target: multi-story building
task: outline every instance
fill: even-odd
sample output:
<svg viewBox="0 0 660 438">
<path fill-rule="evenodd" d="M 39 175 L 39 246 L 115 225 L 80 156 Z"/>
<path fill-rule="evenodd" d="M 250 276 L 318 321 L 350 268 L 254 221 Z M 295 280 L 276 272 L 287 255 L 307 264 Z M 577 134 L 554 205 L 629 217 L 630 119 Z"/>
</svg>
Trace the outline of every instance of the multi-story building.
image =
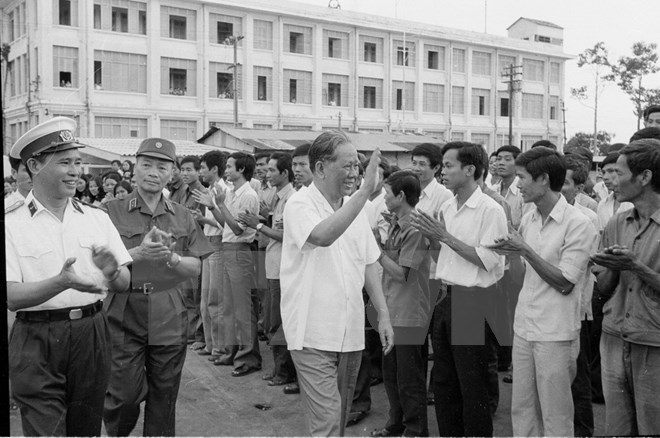
<svg viewBox="0 0 660 438">
<path fill-rule="evenodd" d="M 76 117 L 82 137 L 135 137 L 158 136 L 189 140 L 199 139 L 210 126 L 233 126 L 234 114 L 234 93 L 236 89 L 239 127 L 256 129 L 315 130 L 338 127 L 358 132 L 421 132 L 443 140 L 469 140 L 485 144 L 490 150 L 508 142 L 509 116 L 511 112 L 515 144 L 528 145 L 542 137 L 561 143 L 560 103 L 563 96 L 565 55 L 561 45 L 561 27 L 547 23 L 521 18 L 509 28 L 510 38 L 285 1 L 255 0 L 0 0 L 3 20 L 2 41 L 9 44 L 8 62 L 3 62 L 6 127 L 5 148 L 33 125 L 57 114 Z M 503 71 L 512 64 L 522 71 L 511 101 Z M 229 43 L 232 37 L 237 37 L 236 51 Z M 232 81 L 236 69 L 236 87 Z"/>
</svg>

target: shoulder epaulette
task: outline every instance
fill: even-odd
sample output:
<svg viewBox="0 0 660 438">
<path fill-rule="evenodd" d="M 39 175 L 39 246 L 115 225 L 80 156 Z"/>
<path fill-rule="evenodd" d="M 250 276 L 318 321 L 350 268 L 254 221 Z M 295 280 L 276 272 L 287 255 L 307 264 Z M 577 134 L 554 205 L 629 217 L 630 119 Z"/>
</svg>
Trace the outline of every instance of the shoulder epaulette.
<svg viewBox="0 0 660 438">
<path fill-rule="evenodd" d="M 5 207 L 5 214 L 9 213 L 17 209 L 26 203 L 24 202 L 26 201 L 20 199 L 10 205 L 6 206 Z"/>
</svg>

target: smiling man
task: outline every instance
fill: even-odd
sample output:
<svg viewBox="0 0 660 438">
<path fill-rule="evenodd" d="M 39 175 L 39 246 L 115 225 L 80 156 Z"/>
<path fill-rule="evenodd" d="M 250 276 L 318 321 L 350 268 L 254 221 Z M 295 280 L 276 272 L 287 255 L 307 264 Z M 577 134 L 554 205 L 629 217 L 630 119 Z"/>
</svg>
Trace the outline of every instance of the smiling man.
<svg viewBox="0 0 660 438">
<path fill-rule="evenodd" d="M 9 344 L 9 370 L 13 397 L 20 408 L 24 435 L 29 436 L 100 436 L 104 397 L 110 373 L 110 337 L 105 313 L 101 311 L 106 291 L 123 292 L 128 287 L 130 274 L 126 266 L 131 260 L 114 226 L 105 213 L 72 199 L 81 170 L 80 144 L 71 136 L 77 125 L 72 119 L 57 117 L 32 128 L 15 143 L 10 152 L 12 159 L 20 158 L 28 173 L 32 175 L 33 190 L 27 194 L 25 201 L 6 214 L 6 267 L 8 308 L 17 313 Z"/>
<path fill-rule="evenodd" d="M 380 151 L 375 151 L 370 160 L 362 186 L 354 194 L 359 164 L 357 151 L 345 134 L 339 131 L 327 131 L 318 136 L 309 150 L 309 160 L 315 180 L 309 187 L 303 188 L 290 198 L 284 210 L 284 231 L 280 275 L 282 291 L 281 311 L 285 337 L 297 371 L 308 432 L 312 436 L 343 436 L 347 412 L 350 407 L 364 344 L 364 305 L 361 291 L 364 284 L 379 316 L 379 331 L 385 354 L 393 347 L 393 333 L 376 266 L 380 253 L 363 207 L 376 186 Z"/>
</svg>

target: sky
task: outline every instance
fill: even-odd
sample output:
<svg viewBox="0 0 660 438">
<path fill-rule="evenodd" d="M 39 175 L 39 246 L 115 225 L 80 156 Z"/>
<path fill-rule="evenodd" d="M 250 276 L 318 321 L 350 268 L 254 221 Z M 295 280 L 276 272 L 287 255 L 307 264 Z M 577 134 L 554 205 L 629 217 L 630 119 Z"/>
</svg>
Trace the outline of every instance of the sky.
<svg viewBox="0 0 660 438">
<path fill-rule="evenodd" d="M 576 56 L 602 40 L 609 52 L 610 63 L 622 56 L 631 56 L 634 42 L 643 41 L 660 45 L 660 0 L 452 0 L 338 0 L 342 9 L 377 15 L 381 15 L 442 26 L 480 32 L 503 36 L 507 35 L 506 29 L 520 17 L 533 18 L 552 22 L 564 28 L 564 53 Z M 637 129 L 637 119 L 633 112 L 633 104 L 615 83 L 609 83 L 600 95 L 599 106 L 598 129 L 614 134 L 613 142 L 626 142 Z M 593 73 L 587 67 L 577 68 L 577 58 L 566 62 L 564 99 L 566 108 L 566 131 L 569 140 L 576 132 L 593 132 L 593 110 L 570 96 L 569 89 L 587 85 L 591 91 L 594 87 Z M 660 88 L 660 73 L 646 79 L 643 86 Z M 320 6 L 328 6 L 328 0 L 295 0 L 300 2 Z"/>
</svg>

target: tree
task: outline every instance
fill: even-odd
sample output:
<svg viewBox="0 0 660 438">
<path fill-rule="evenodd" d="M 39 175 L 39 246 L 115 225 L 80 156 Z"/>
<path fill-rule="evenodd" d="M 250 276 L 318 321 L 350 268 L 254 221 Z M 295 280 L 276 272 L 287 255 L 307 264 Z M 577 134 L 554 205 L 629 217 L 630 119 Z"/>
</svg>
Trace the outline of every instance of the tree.
<svg viewBox="0 0 660 438">
<path fill-rule="evenodd" d="M 611 66 L 611 74 L 607 75 L 606 79 L 612 81 L 616 81 L 617 85 L 629 96 L 634 106 L 634 113 L 637 117 L 637 129 L 640 129 L 640 122 L 645 108 L 649 105 L 656 103 L 660 103 L 660 89 L 654 88 L 647 88 L 643 86 L 643 80 L 648 76 L 658 72 L 660 69 L 658 62 L 657 43 L 636 42 L 632 48 L 633 56 L 625 56 L 618 59 L 617 63 Z"/>
<path fill-rule="evenodd" d="M 592 48 L 588 48 L 578 56 L 578 67 L 581 68 L 585 66 L 589 67 L 592 73 L 594 80 L 593 106 L 584 105 L 593 110 L 594 114 L 594 125 L 593 134 L 591 137 L 592 141 L 598 137 L 598 104 L 599 98 L 606 86 L 606 72 L 610 71 L 611 67 L 608 58 L 608 52 L 603 41 L 596 43 Z M 584 104 L 590 97 L 589 88 L 585 85 L 578 88 L 571 88 L 570 91 L 572 97 Z M 593 148 L 597 145 L 590 145 L 589 148 Z"/>
<path fill-rule="evenodd" d="M 566 148 L 578 146 L 589 148 L 594 155 L 606 155 L 607 151 L 612 139 L 616 136 L 605 131 L 599 131 L 595 137 L 592 133 L 578 132 L 568 141 Z"/>
</svg>

